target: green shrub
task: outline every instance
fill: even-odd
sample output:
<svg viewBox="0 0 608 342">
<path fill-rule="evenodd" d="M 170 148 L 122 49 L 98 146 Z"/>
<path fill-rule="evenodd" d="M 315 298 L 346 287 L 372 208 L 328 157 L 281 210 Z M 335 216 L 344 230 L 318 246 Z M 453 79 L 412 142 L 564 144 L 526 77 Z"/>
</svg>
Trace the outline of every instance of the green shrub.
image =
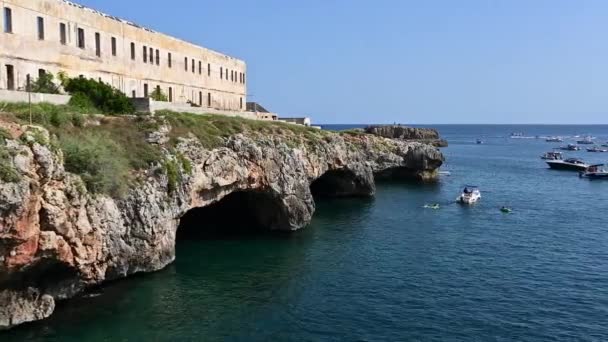
<svg viewBox="0 0 608 342">
<path fill-rule="evenodd" d="M 88 98 L 94 107 L 98 108 L 105 113 L 110 114 L 127 114 L 134 113 L 135 109 L 129 98 L 119 90 L 103 82 L 82 77 L 78 78 L 73 78 L 66 82 L 65 89 L 68 92 L 73 96 L 77 96 L 79 105 L 81 105 L 81 99 L 83 96 Z"/>
<path fill-rule="evenodd" d="M 80 110 L 84 112 L 94 113 L 99 111 L 88 96 L 82 93 L 76 93 L 71 96 L 70 102 L 69 100 L 69 105 Z"/>
<path fill-rule="evenodd" d="M 40 75 L 38 79 L 37 79 L 31 83 L 29 91 L 37 93 L 59 94 L 59 88 L 54 82 L 54 74 L 46 72 Z"/>
<path fill-rule="evenodd" d="M 168 102 L 168 97 L 165 95 L 160 87 L 156 87 L 149 97 L 153 100 L 158 101 Z"/>
<path fill-rule="evenodd" d="M 17 182 L 20 180 L 20 176 L 12 165 L 11 161 L 11 157 L 9 152 L 6 147 L 6 139 L 10 139 L 12 138 L 8 132 L 0 128 L 0 180 L 4 182 Z"/>
<path fill-rule="evenodd" d="M 93 193 L 104 193 L 116 197 L 120 197 L 125 194 L 129 183 L 129 162 L 124 156 L 123 148 L 118 144 L 109 136 L 105 134 L 97 132 L 81 132 L 80 134 L 72 135 L 65 135 L 60 138 L 60 146 L 64 153 L 65 161 L 65 167 L 67 171 L 80 175 L 89 191 Z"/>
<path fill-rule="evenodd" d="M 181 182 L 181 176 L 178 165 L 175 161 L 171 160 L 167 160 L 164 165 L 165 171 L 166 172 L 168 181 L 167 186 L 168 193 L 171 194 L 177 190 L 178 186 Z"/>
</svg>

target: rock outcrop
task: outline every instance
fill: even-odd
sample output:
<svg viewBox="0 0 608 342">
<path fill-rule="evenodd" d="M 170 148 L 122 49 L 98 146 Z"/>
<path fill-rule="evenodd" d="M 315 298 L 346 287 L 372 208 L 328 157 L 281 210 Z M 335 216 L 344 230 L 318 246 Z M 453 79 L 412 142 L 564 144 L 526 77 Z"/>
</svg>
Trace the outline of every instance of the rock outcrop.
<svg viewBox="0 0 608 342">
<path fill-rule="evenodd" d="M 3 143 L 8 157 L 6 162 L 18 175 L 18 180 L 0 180 L 0 330 L 47 317 L 52 313 L 56 301 L 72 297 L 89 287 L 140 272 L 150 272 L 162 269 L 174 260 L 176 232 L 182 217 L 192 209 L 208 206 L 236 193 L 248 194 L 247 206 L 255 206 L 251 219 L 268 229 L 292 231 L 302 228 L 309 223 L 315 209 L 314 196 L 371 196 L 375 193 L 374 176 L 396 176 L 423 180 L 436 178 L 436 171 L 443 162 L 443 155 L 434 147 L 423 143 L 392 140 L 365 134 L 328 134 L 316 143 L 293 146 L 278 136 L 252 136 L 240 134 L 225 139 L 222 147 L 207 149 L 194 137 L 181 137 L 175 148 L 170 150 L 163 147 L 171 127 L 164 126 L 150 137 L 149 142 L 155 144 L 178 166 L 177 184 L 157 165 L 140 172 L 140 181 L 121 199 L 88 192 L 80 177 L 65 171 L 62 151 L 49 144 L 48 131 L 37 127 L 13 126 L 8 129 L 14 136 Z"/>
<path fill-rule="evenodd" d="M 431 144 L 437 147 L 448 147 L 448 142 L 441 138 L 437 130 L 426 128 L 415 128 L 398 125 L 377 125 L 375 126 L 367 126 L 364 131 L 369 134 L 373 134 L 379 136 L 392 139 L 398 139 L 406 141 L 416 141 Z"/>
</svg>

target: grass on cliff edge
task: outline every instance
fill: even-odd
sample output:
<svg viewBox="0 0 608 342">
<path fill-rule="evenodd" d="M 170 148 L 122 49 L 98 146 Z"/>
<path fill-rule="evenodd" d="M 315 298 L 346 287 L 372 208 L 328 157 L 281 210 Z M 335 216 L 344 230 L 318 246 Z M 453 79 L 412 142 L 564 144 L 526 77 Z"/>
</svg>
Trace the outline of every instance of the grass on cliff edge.
<svg viewBox="0 0 608 342">
<path fill-rule="evenodd" d="M 64 152 L 66 170 L 81 176 L 88 190 L 94 193 L 105 193 L 117 198 L 123 196 L 129 187 L 137 178 L 137 170 L 147 169 L 152 164 L 160 165 L 170 178 L 169 191 L 176 188 L 179 178 L 175 178 L 174 162 L 167 161 L 159 146 L 150 144 L 146 140 L 148 134 L 157 130 L 164 119 L 171 125 L 170 142 L 166 147 L 170 150 L 174 148 L 179 138 L 192 134 L 207 148 L 214 148 L 222 145 L 225 138 L 240 133 L 280 136 L 291 147 L 318 142 L 330 133 L 319 130 L 291 124 L 261 121 L 217 115 L 198 115 L 186 113 L 165 112 L 157 113 L 156 117 L 144 116 L 89 116 L 70 106 L 56 106 L 48 104 L 39 104 L 32 107 L 32 123 L 45 127 L 57 139 L 53 146 L 60 148 Z M 29 106 L 25 104 L 4 105 L 0 103 L 0 112 L 4 112 L 2 119 L 24 124 L 29 124 Z M 179 166 L 186 172 L 189 164 L 180 160 Z"/>
</svg>

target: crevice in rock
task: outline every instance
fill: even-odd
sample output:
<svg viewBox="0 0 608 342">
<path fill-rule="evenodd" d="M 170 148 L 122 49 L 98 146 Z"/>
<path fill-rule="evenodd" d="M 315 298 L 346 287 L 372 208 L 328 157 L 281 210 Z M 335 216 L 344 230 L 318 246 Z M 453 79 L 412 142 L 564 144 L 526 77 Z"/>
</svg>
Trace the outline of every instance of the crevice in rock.
<svg viewBox="0 0 608 342">
<path fill-rule="evenodd" d="M 337 170 L 329 170 L 311 184 L 310 189 L 312 194 L 315 199 L 346 197 L 365 197 L 373 195 L 375 191 L 373 180 L 371 182 L 363 177 L 359 177 L 353 172 L 347 169 L 341 169 Z"/>
<path fill-rule="evenodd" d="M 257 234 L 277 229 L 287 218 L 279 199 L 274 197 L 270 192 L 256 191 L 236 191 L 226 196 L 219 201 L 204 207 L 194 208 L 188 211 L 180 220 L 176 235 L 177 243 L 181 240 L 208 239 Z"/>
</svg>

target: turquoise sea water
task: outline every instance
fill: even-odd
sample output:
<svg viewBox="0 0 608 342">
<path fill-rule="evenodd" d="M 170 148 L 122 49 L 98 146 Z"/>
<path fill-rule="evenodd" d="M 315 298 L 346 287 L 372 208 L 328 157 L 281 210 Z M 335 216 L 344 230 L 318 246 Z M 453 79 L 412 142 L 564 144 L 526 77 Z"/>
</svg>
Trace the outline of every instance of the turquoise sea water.
<svg viewBox="0 0 608 342">
<path fill-rule="evenodd" d="M 178 242 L 176 262 L 164 271 L 113 283 L 101 288 L 99 297 L 70 300 L 60 305 L 53 318 L 0 334 L 0 341 L 434 341 L 604 341 L 608 340 L 608 181 L 587 181 L 572 173 L 549 170 L 539 156 L 557 145 L 540 139 L 509 139 L 510 132 L 522 132 L 528 135 L 595 135 L 605 144 L 608 140 L 608 126 L 437 126 L 452 145 L 443 151 L 448 159 L 444 169 L 453 173 L 436 184 L 381 183 L 374 199 L 321 200 L 311 226 L 291 235 L 234 236 L 220 239 Z M 479 204 L 468 209 L 452 203 L 463 186 L 472 183 L 481 187 L 484 196 Z M 568 154 L 596 162 L 608 162 L 608 154 L 577 152 Z M 442 203 L 441 210 L 423 209 L 424 203 Z M 514 207 L 514 213 L 506 216 L 498 210 L 503 205 Z M 476 138 L 485 140 L 487 144 L 475 145 Z"/>
</svg>

